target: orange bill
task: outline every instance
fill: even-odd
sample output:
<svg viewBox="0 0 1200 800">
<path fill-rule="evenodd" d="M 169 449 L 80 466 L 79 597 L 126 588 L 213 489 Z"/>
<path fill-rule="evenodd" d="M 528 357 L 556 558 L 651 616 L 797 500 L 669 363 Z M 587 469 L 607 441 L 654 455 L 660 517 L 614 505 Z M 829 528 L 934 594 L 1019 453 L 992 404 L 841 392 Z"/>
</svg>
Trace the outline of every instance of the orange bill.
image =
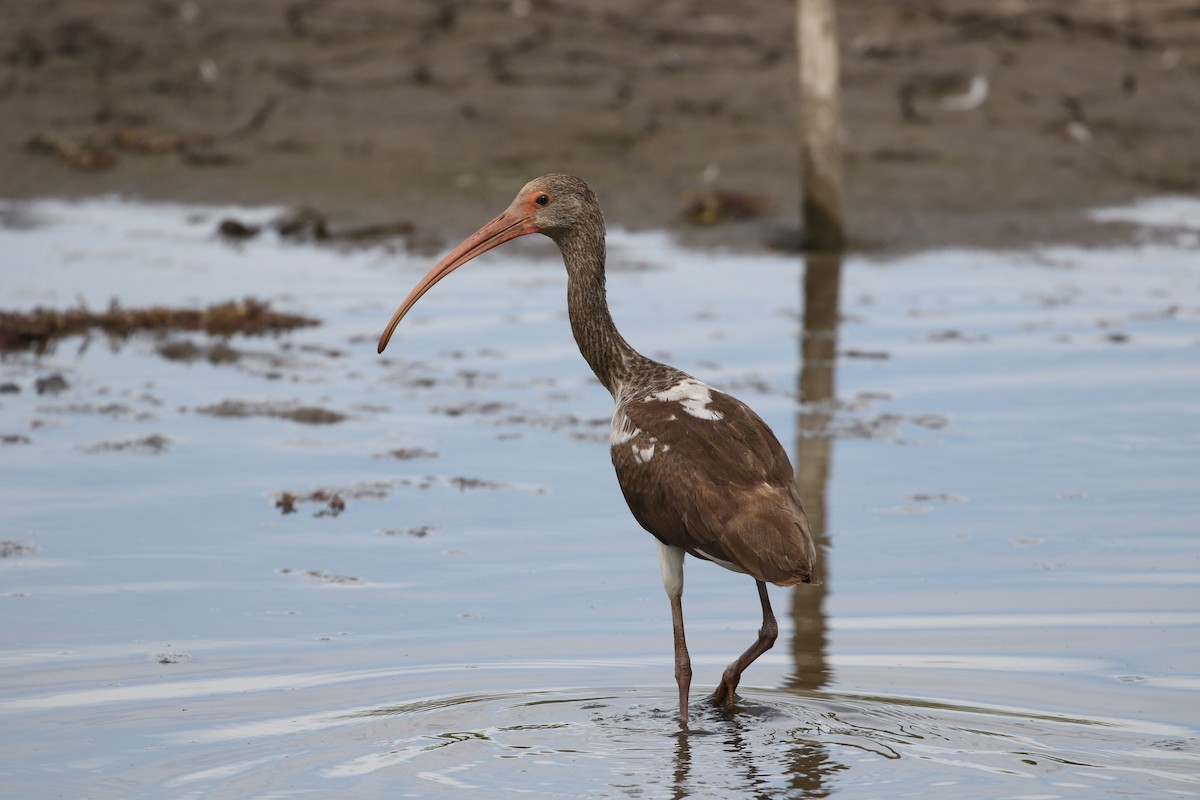
<svg viewBox="0 0 1200 800">
<path fill-rule="evenodd" d="M 490 249 L 520 236 L 538 232 L 538 228 L 530 214 L 513 202 L 513 206 L 474 233 L 453 250 L 419 281 L 393 315 L 379 340 L 378 353 L 383 352 L 398 324 L 417 301 L 438 282 L 453 271 Z"/>
</svg>

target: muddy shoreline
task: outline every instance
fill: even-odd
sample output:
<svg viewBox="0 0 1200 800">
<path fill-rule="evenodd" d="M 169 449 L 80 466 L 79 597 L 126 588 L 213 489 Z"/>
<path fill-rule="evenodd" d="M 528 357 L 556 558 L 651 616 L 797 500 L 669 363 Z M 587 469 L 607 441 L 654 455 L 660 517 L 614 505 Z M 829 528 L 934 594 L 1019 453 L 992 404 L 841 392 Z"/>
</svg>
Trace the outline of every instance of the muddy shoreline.
<svg viewBox="0 0 1200 800">
<path fill-rule="evenodd" d="M 0 36 L 0 197 L 123 195 L 155 200 L 313 208 L 338 225 L 412 225 L 411 245 L 435 250 L 490 217 L 527 178 L 549 171 L 571 171 L 595 184 L 614 225 L 685 230 L 697 243 L 756 247 L 795 238 L 798 196 L 792 2 L 765 3 L 754 15 L 735 16 L 718 2 L 637 3 L 420 0 L 404 4 L 343 0 L 248 5 L 227 0 L 89 3 L 63 0 L 6 7 Z M 1082 210 L 1148 196 L 1196 192 L 1200 182 L 1200 8 L 1192 0 L 1037 2 L 876 2 L 841 4 L 846 173 L 851 246 L 863 252 L 954 246 L 1014 247 L 1036 242 L 1106 243 L 1131 235 L 1128 226 L 1088 221 Z M 700 227 L 683 220 L 691 192 L 718 189 L 746 193 L 764 209 L 752 220 Z"/>
</svg>

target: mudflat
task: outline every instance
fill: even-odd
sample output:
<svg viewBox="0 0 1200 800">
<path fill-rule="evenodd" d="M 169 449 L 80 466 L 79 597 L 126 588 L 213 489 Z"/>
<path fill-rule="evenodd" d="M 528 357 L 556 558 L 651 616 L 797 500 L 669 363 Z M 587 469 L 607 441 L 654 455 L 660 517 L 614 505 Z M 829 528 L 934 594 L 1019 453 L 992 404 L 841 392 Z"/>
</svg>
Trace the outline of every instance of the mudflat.
<svg viewBox="0 0 1200 800">
<path fill-rule="evenodd" d="M 737 12 L 723 2 L 626 2 L 300 0 L 284 3 L 61 0 L 7 5 L 0 16 L 0 196 L 11 198 L 121 194 L 150 199 L 310 208 L 343 225 L 404 224 L 413 245 L 437 247 L 487 219 L 526 179 L 551 170 L 578 173 L 598 188 L 611 223 L 631 228 L 681 228 L 701 243 L 751 245 L 795 239 L 799 202 L 794 3 L 780 0 Z M 858 250 L 905 250 L 956 245 L 1009 247 L 1049 241 L 1102 242 L 1129 234 L 1128 228 L 1086 220 L 1081 209 L 1145 196 L 1194 192 L 1200 183 L 1200 7 L 1190 0 L 874 2 L 839 4 L 847 209 L 851 245 Z M 688 204 L 716 195 L 735 222 L 701 227 L 686 222 Z"/>
</svg>

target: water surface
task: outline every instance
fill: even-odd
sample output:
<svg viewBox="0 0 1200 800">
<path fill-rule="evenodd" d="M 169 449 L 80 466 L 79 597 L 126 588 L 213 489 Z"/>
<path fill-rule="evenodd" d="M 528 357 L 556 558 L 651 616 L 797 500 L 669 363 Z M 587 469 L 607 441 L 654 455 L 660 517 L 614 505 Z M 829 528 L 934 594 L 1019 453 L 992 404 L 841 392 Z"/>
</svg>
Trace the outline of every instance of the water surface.
<svg viewBox="0 0 1200 800">
<path fill-rule="evenodd" d="M 650 539 L 629 516 L 611 473 L 606 444 L 610 400 L 577 354 L 565 317 L 565 275 L 550 242 L 517 242 L 456 273 L 423 299 L 381 358 L 374 342 L 397 303 L 435 258 L 388 247 L 349 251 L 283 243 L 269 234 L 232 246 L 213 233 L 224 215 L 266 222 L 277 211 L 154 206 L 112 200 L 5 207 L 0 292 L 6 309 L 205 304 L 254 295 L 323 323 L 282 337 L 229 339 L 230 356 L 205 335 L 66 338 L 46 353 L 5 356 L 0 378 L 20 391 L 0 395 L 0 540 L 13 543 L 0 561 L 0 734 L 6 790 L 15 797 L 543 796 L 1076 798 L 1200 795 L 1200 468 L 1200 233 L 1196 206 L 1179 200 L 1097 213 L 1147 226 L 1144 241 L 1119 251 L 1058 247 L 1006 253 L 956 251 L 806 265 L 796 257 L 684 251 L 663 234 L 611 234 L 609 286 L 615 319 L 631 343 L 743 398 L 768 421 L 797 460 L 802 493 L 823 543 L 824 587 L 772 591 L 783 629 L 778 646 L 747 672 L 734 713 L 717 713 L 703 704 L 725 664 L 753 640 L 759 611 L 751 582 L 707 564 L 689 562 L 685 606 L 695 670 L 692 726 L 683 734 L 675 718 L 669 613 Z M 34 383 L 57 372 L 68 388 L 39 395 Z M 298 498 L 292 514 L 275 505 L 282 492 Z"/>
</svg>

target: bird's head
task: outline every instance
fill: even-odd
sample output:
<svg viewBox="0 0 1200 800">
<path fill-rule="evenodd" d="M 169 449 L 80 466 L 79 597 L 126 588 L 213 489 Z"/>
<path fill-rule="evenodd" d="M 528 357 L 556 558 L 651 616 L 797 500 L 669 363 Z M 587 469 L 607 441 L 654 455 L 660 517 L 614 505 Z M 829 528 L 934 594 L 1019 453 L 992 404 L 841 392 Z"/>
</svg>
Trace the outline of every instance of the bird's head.
<svg viewBox="0 0 1200 800">
<path fill-rule="evenodd" d="M 378 352 L 382 353 L 400 321 L 417 301 L 435 284 L 451 272 L 485 252 L 515 238 L 532 233 L 543 233 L 561 245 L 565 237 L 580 231 L 598 231 L 603 238 L 603 220 L 596 197 L 588 185 L 580 179 L 566 174 L 552 173 L 532 180 L 524 186 L 506 210 L 462 242 L 421 279 L 393 315 L 379 341 Z"/>
<path fill-rule="evenodd" d="M 591 189 L 583 180 L 570 175 L 554 173 L 537 178 L 526 184 L 519 193 L 506 213 L 515 213 L 526 216 L 536 226 L 536 230 L 557 241 L 564 234 L 595 226 L 596 220 L 602 221 L 596 196 Z"/>
</svg>

